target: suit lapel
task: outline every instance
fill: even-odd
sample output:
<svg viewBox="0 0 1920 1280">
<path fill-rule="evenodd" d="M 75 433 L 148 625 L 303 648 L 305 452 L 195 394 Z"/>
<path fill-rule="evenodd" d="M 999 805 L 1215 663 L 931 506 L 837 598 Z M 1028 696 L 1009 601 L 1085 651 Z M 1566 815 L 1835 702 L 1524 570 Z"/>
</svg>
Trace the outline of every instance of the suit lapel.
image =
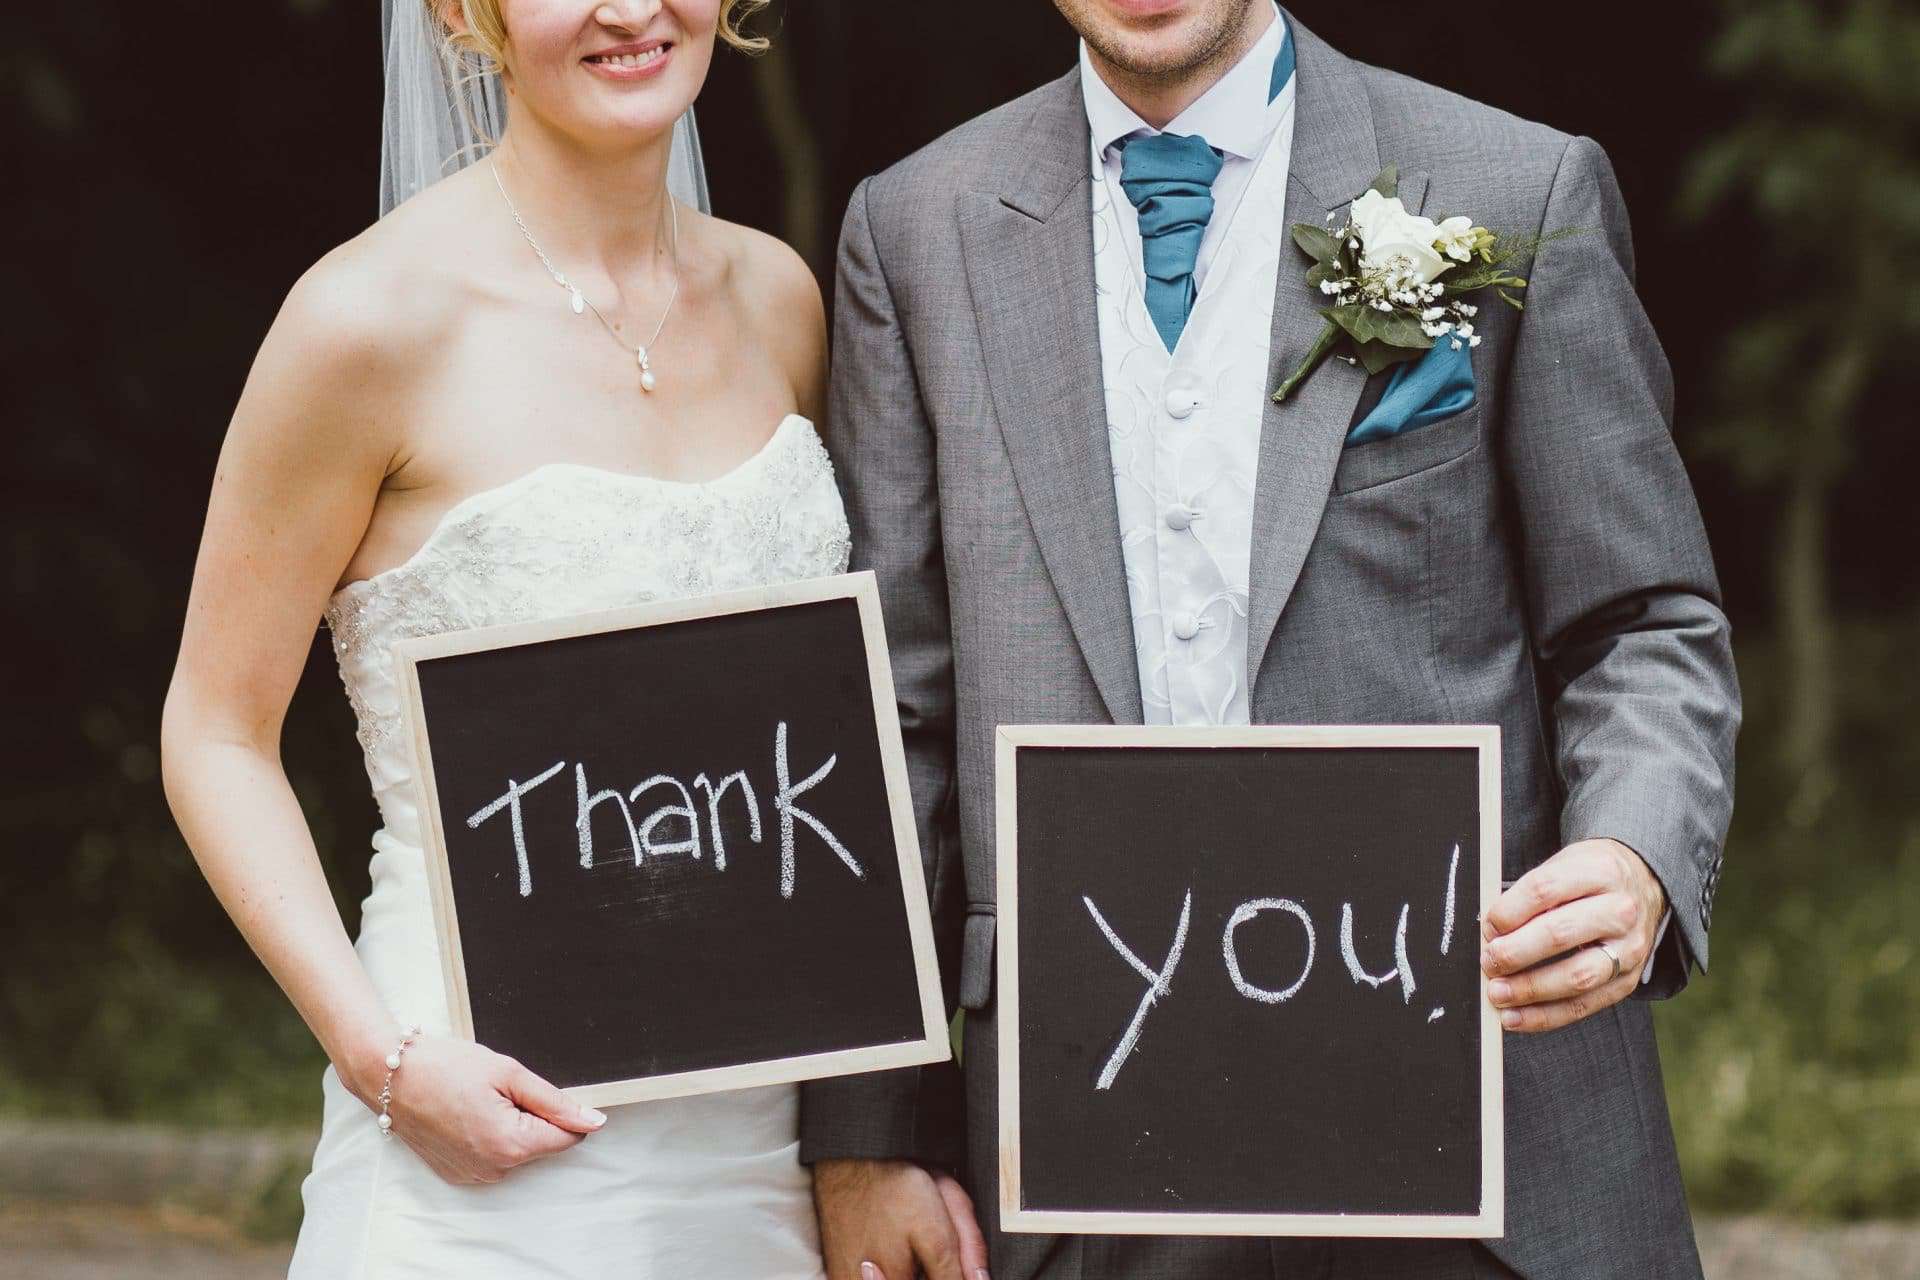
<svg viewBox="0 0 1920 1280">
<path fill-rule="evenodd" d="M 985 354 L 993 404 L 1020 494 L 1052 581 L 1109 715 L 1117 723 L 1138 723 L 1142 716 L 1133 630 L 1112 477 L 1095 297 L 1090 199 L 1090 140 L 1076 71 L 1042 90 L 1034 118 L 1008 151 L 1011 164 L 1000 191 L 964 195 L 960 220 L 966 271 Z"/>
<path fill-rule="evenodd" d="M 1267 403 L 1263 413 L 1250 560 L 1248 675 L 1254 685 L 1281 613 L 1294 588 L 1325 507 L 1336 465 L 1367 376 L 1363 368 L 1330 357 L 1282 404 Z M 1370 103 L 1357 67 L 1306 29 L 1289 12 L 1287 18 L 1297 44 L 1295 122 L 1286 201 L 1287 234 L 1297 221 L 1323 225 L 1327 212 L 1342 209 L 1367 186 L 1387 162 L 1377 152 Z M 1305 284 L 1306 258 L 1291 250 L 1283 257 L 1276 282 L 1267 388 L 1277 386 L 1302 359 L 1321 331 L 1321 298 Z M 1399 193 L 1409 209 L 1419 211 L 1427 184 L 1424 174 L 1402 174 Z"/>
</svg>

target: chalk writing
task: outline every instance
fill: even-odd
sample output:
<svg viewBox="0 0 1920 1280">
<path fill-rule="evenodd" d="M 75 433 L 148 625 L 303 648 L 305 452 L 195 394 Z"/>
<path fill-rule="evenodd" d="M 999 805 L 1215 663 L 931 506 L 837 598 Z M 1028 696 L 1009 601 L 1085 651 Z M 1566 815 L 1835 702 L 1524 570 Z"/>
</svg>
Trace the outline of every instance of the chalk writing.
<svg viewBox="0 0 1920 1280">
<path fill-rule="evenodd" d="M 625 793 L 613 788 L 595 790 L 589 785 L 585 763 L 575 763 L 574 839 L 580 868 L 591 870 L 595 866 L 594 811 L 604 804 L 614 805 L 625 827 L 635 867 L 649 860 L 685 855 L 701 861 L 705 848 L 700 812 L 689 787 L 672 774 L 654 773 Z M 823 783 L 838 763 L 838 754 L 829 754 L 823 764 L 796 784 L 792 779 L 787 722 L 779 721 L 774 733 L 773 772 L 776 784 L 773 802 L 780 830 L 780 895 L 791 899 L 797 882 L 796 824 L 807 826 L 857 879 L 867 875 L 859 860 L 818 816 L 795 803 L 799 797 Z M 508 780 L 506 791 L 465 819 L 468 826 L 476 829 L 504 809 L 509 813 L 520 897 L 533 893 L 532 868 L 522 802 L 529 792 L 568 766 L 562 759 L 529 781 Z M 714 851 L 713 867 L 720 872 L 728 867 L 721 819 L 721 803 L 730 790 L 737 790 L 747 816 L 751 842 L 759 844 L 764 839 L 759 798 L 745 770 L 736 770 L 714 784 L 703 771 L 694 778 L 693 787 L 705 791 L 706 826 Z M 633 808 L 647 792 L 665 789 L 670 798 L 636 822 Z M 656 833 L 663 823 L 676 820 L 686 823 L 684 836 L 670 839 Z"/>
<path fill-rule="evenodd" d="M 1287 898 L 1265 897 L 1242 902 L 1231 913 L 1222 932 L 1221 949 L 1226 973 L 1235 991 L 1245 998 L 1267 1005 L 1282 1004 L 1299 992 L 1311 976 L 1316 956 L 1316 932 L 1310 913 L 1298 902 Z M 1155 971 L 1124 943 L 1088 895 L 1080 898 L 1097 928 L 1116 953 L 1147 984 L 1130 1021 L 1106 1061 L 1095 1083 L 1096 1090 L 1108 1090 L 1135 1049 L 1148 1011 L 1170 994 L 1171 977 L 1181 958 L 1192 914 L 1193 894 L 1190 888 L 1185 895 L 1173 942 L 1161 967 Z M 1285 988 L 1266 988 L 1249 981 L 1242 970 L 1238 930 L 1264 913 L 1279 911 L 1297 919 L 1304 936 L 1305 954 L 1298 975 Z M 1417 985 L 1407 946 L 1411 904 L 1401 903 L 1394 934 L 1394 967 L 1378 974 L 1367 971 L 1356 950 L 1353 903 L 1342 902 L 1338 941 L 1345 966 L 1353 982 L 1375 990 L 1389 983 L 1397 984 L 1403 1003 L 1409 1003 Z M 1450 946 L 1455 912 L 1460 845 L 1453 845 L 1445 893 L 1440 948 L 1443 955 Z M 1433 1008 L 1425 1018 L 1429 1025 L 1444 1016 L 1444 1008 Z"/>
<path fill-rule="evenodd" d="M 778 788 L 774 803 L 780 824 L 781 854 L 781 895 L 788 898 L 793 895 L 795 879 L 795 819 L 802 821 L 822 839 L 857 878 L 865 878 L 864 869 L 834 835 L 813 815 L 793 804 L 794 799 L 822 781 L 837 763 L 838 755 L 832 755 L 817 769 L 797 786 L 791 783 L 787 753 L 788 726 L 781 720 L 776 731 L 775 769 Z"/>
<path fill-rule="evenodd" d="M 1283 898 L 1262 898 L 1243 903 L 1233 911 L 1223 932 L 1222 947 L 1227 972 L 1236 990 L 1243 996 L 1263 1003 L 1278 1004 L 1289 999 L 1305 984 L 1314 963 L 1315 939 L 1313 926 L 1307 911 L 1298 903 Z M 1244 979 L 1239 963 L 1235 942 L 1235 934 L 1239 928 L 1263 912 L 1280 909 L 1297 917 L 1305 931 L 1306 955 L 1299 977 L 1287 988 L 1276 991 L 1255 986 Z"/>
<path fill-rule="evenodd" d="M 555 764 L 524 785 L 509 778 L 506 793 L 467 818 L 467 826 L 475 829 L 505 806 L 510 812 L 511 831 L 516 856 L 518 876 L 518 893 L 524 897 L 532 893 L 531 872 L 522 816 L 521 798 L 534 788 L 548 780 L 566 766 L 564 760 Z"/>
<path fill-rule="evenodd" d="M 1186 895 L 1172 944 L 1159 972 L 1152 970 L 1133 953 L 1117 935 L 1090 898 L 1083 895 L 1082 901 L 1102 933 L 1127 964 L 1146 981 L 1147 987 L 1131 1021 L 1106 1063 L 1096 1082 L 1096 1090 L 1109 1089 L 1120 1068 L 1132 1052 L 1139 1037 L 1146 1014 L 1156 1001 L 1168 993 L 1171 977 L 1181 958 L 1191 916 L 1192 894 L 1190 889 Z"/>
<path fill-rule="evenodd" d="M 722 778 L 716 787 L 703 772 L 695 777 L 693 786 L 706 791 L 709 822 L 714 844 L 714 865 L 716 870 L 726 870 L 726 851 L 719 813 L 720 802 L 729 788 L 737 785 L 742 792 L 750 823 L 749 836 L 756 845 L 762 841 L 762 829 L 757 797 L 745 772 L 737 771 Z"/>
</svg>

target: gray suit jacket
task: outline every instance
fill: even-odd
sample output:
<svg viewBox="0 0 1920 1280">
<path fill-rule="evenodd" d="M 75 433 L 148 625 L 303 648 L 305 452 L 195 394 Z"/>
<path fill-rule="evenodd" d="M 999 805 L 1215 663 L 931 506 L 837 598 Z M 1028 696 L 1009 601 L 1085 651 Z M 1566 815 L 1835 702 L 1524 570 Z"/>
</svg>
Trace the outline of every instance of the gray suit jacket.
<svg viewBox="0 0 1920 1280">
<path fill-rule="evenodd" d="M 1360 368 L 1329 360 L 1286 403 L 1265 409 L 1256 492 L 1249 631 L 1252 718 L 1258 723 L 1493 723 L 1502 727 L 1506 879 L 1581 837 L 1616 837 L 1640 853 L 1662 881 L 1675 914 L 1647 994 L 1673 994 L 1708 956 L 1708 927 L 1730 805 L 1739 699 L 1715 573 L 1688 480 L 1670 439 L 1670 369 L 1635 294 L 1627 212 L 1601 147 L 1340 55 L 1297 22 L 1298 107 L 1287 220 L 1320 223 L 1395 161 L 1406 206 L 1506 229 L 1587 228 L 1539 250 L 1522 314 L 1497 303 L 1481 309 L 1475 406 L 1402 437 L 1343 449 L 1368 379 Z M 994 726 L 1014 722 L 1139 722 L 1141 709 L 1107 440 L 1093 284 L 1088 129 L 1075 73 L 954 130 L 857 190 L 841 238 L 829 442 L 850 508 L 857 563 L 878 573 L 915 799 L 951 998 L 967 1008 L 964 1101 L 930 1069 L 813 1083 L 803 1093 L 802 1156 L 913 1156 L 962 1164 L 994 1241 L 993 1275 L 1268 1276 L 1264 1243 L 1203 1241 L 1103 1245 L 1000 1234 L 995 1228 Z M 1507 1039 L 1507 1236 L 1491 1247 L 1528 1278 L 1699 1275 L 1646 1001 L 1634 999 L 1553 1033 Z M 1271 385 L 1295 365 L 1321 326 L 1302 260 L 1282 265 L 1273 322 Z"/>
</svg>

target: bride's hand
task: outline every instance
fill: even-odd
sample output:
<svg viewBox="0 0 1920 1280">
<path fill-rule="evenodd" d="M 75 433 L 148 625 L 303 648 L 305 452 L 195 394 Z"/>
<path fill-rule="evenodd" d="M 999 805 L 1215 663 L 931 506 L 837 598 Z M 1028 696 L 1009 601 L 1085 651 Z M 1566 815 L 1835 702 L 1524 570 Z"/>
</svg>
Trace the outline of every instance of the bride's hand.
<svg viewBox="0 0 1920 1280">
<path fill-rule="evenodd" d="M 605 1124 L 604 1113 L 578 1104 L 516 1061 L 471 1042 L 428 1036 L 413 1041 L 391 1081 L 391 1134 L 406 1142 L 442 1179 L 453 1184 L 495 1183 L 518 1165 L 568 1149 Z M 369 1083 L 363 1076 L 361 1096 L 377 1115 L 380 1083 L 386 1075 L 383 1061 Z"/>
</svg>

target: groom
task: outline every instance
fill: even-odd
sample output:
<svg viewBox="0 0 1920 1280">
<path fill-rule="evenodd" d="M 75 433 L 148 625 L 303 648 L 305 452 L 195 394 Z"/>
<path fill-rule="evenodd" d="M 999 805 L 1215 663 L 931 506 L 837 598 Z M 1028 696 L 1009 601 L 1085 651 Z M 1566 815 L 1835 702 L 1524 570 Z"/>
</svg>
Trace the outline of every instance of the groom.
<svg viewBox="0 0 1920 1280">
<path fill-rule="evenodd" d="M 813 1164 L 830 1277 L 978 1279 L 988 1243 L 997 1280 L 1290 1277 L 1689 1277 L 1701 1274 L 1668 1121 L 1647 996 L 1672 996 L 1707 959 L 1707 932 L 1730 806 L 1738 695 L 1715 574 L 1688 481 L 1670 439 L 1670 370 L 1635 294 L 1627 211 L 1599 146 L 1344 57 L 1267 0 L 1055 0 L 1084 41 L 1075 71 L 961 128 L 859 187 L 841 241 L 831 439 L 852 516 L 857 560 L 878 572 L 949 994 L 966 1010 L 963 1091 L 930 1069 L 817 1082 L 803 1094 L 802 1157 Z M 998 723 L 1495 723 L 1502 728 L 1506 890 L 1482 925 L 1482 963 L 1506 1027 L 1507 1236 L 1491 1242 L 1086 1238 L 1004 1235 L 996 1224 L 996 1041 L 993 734 Z M 1269 394 L 1310 348 L 1322 324 L 1290 226 L 1327 224 L 1391 164 L 1407 211 L 1525 234 L 1580 227 L 1519 263 L 1527 310 L 1482 306 L 1470 341 L 1380 373 L 1330 359 L 1279 404 Z"/>
</svg>

